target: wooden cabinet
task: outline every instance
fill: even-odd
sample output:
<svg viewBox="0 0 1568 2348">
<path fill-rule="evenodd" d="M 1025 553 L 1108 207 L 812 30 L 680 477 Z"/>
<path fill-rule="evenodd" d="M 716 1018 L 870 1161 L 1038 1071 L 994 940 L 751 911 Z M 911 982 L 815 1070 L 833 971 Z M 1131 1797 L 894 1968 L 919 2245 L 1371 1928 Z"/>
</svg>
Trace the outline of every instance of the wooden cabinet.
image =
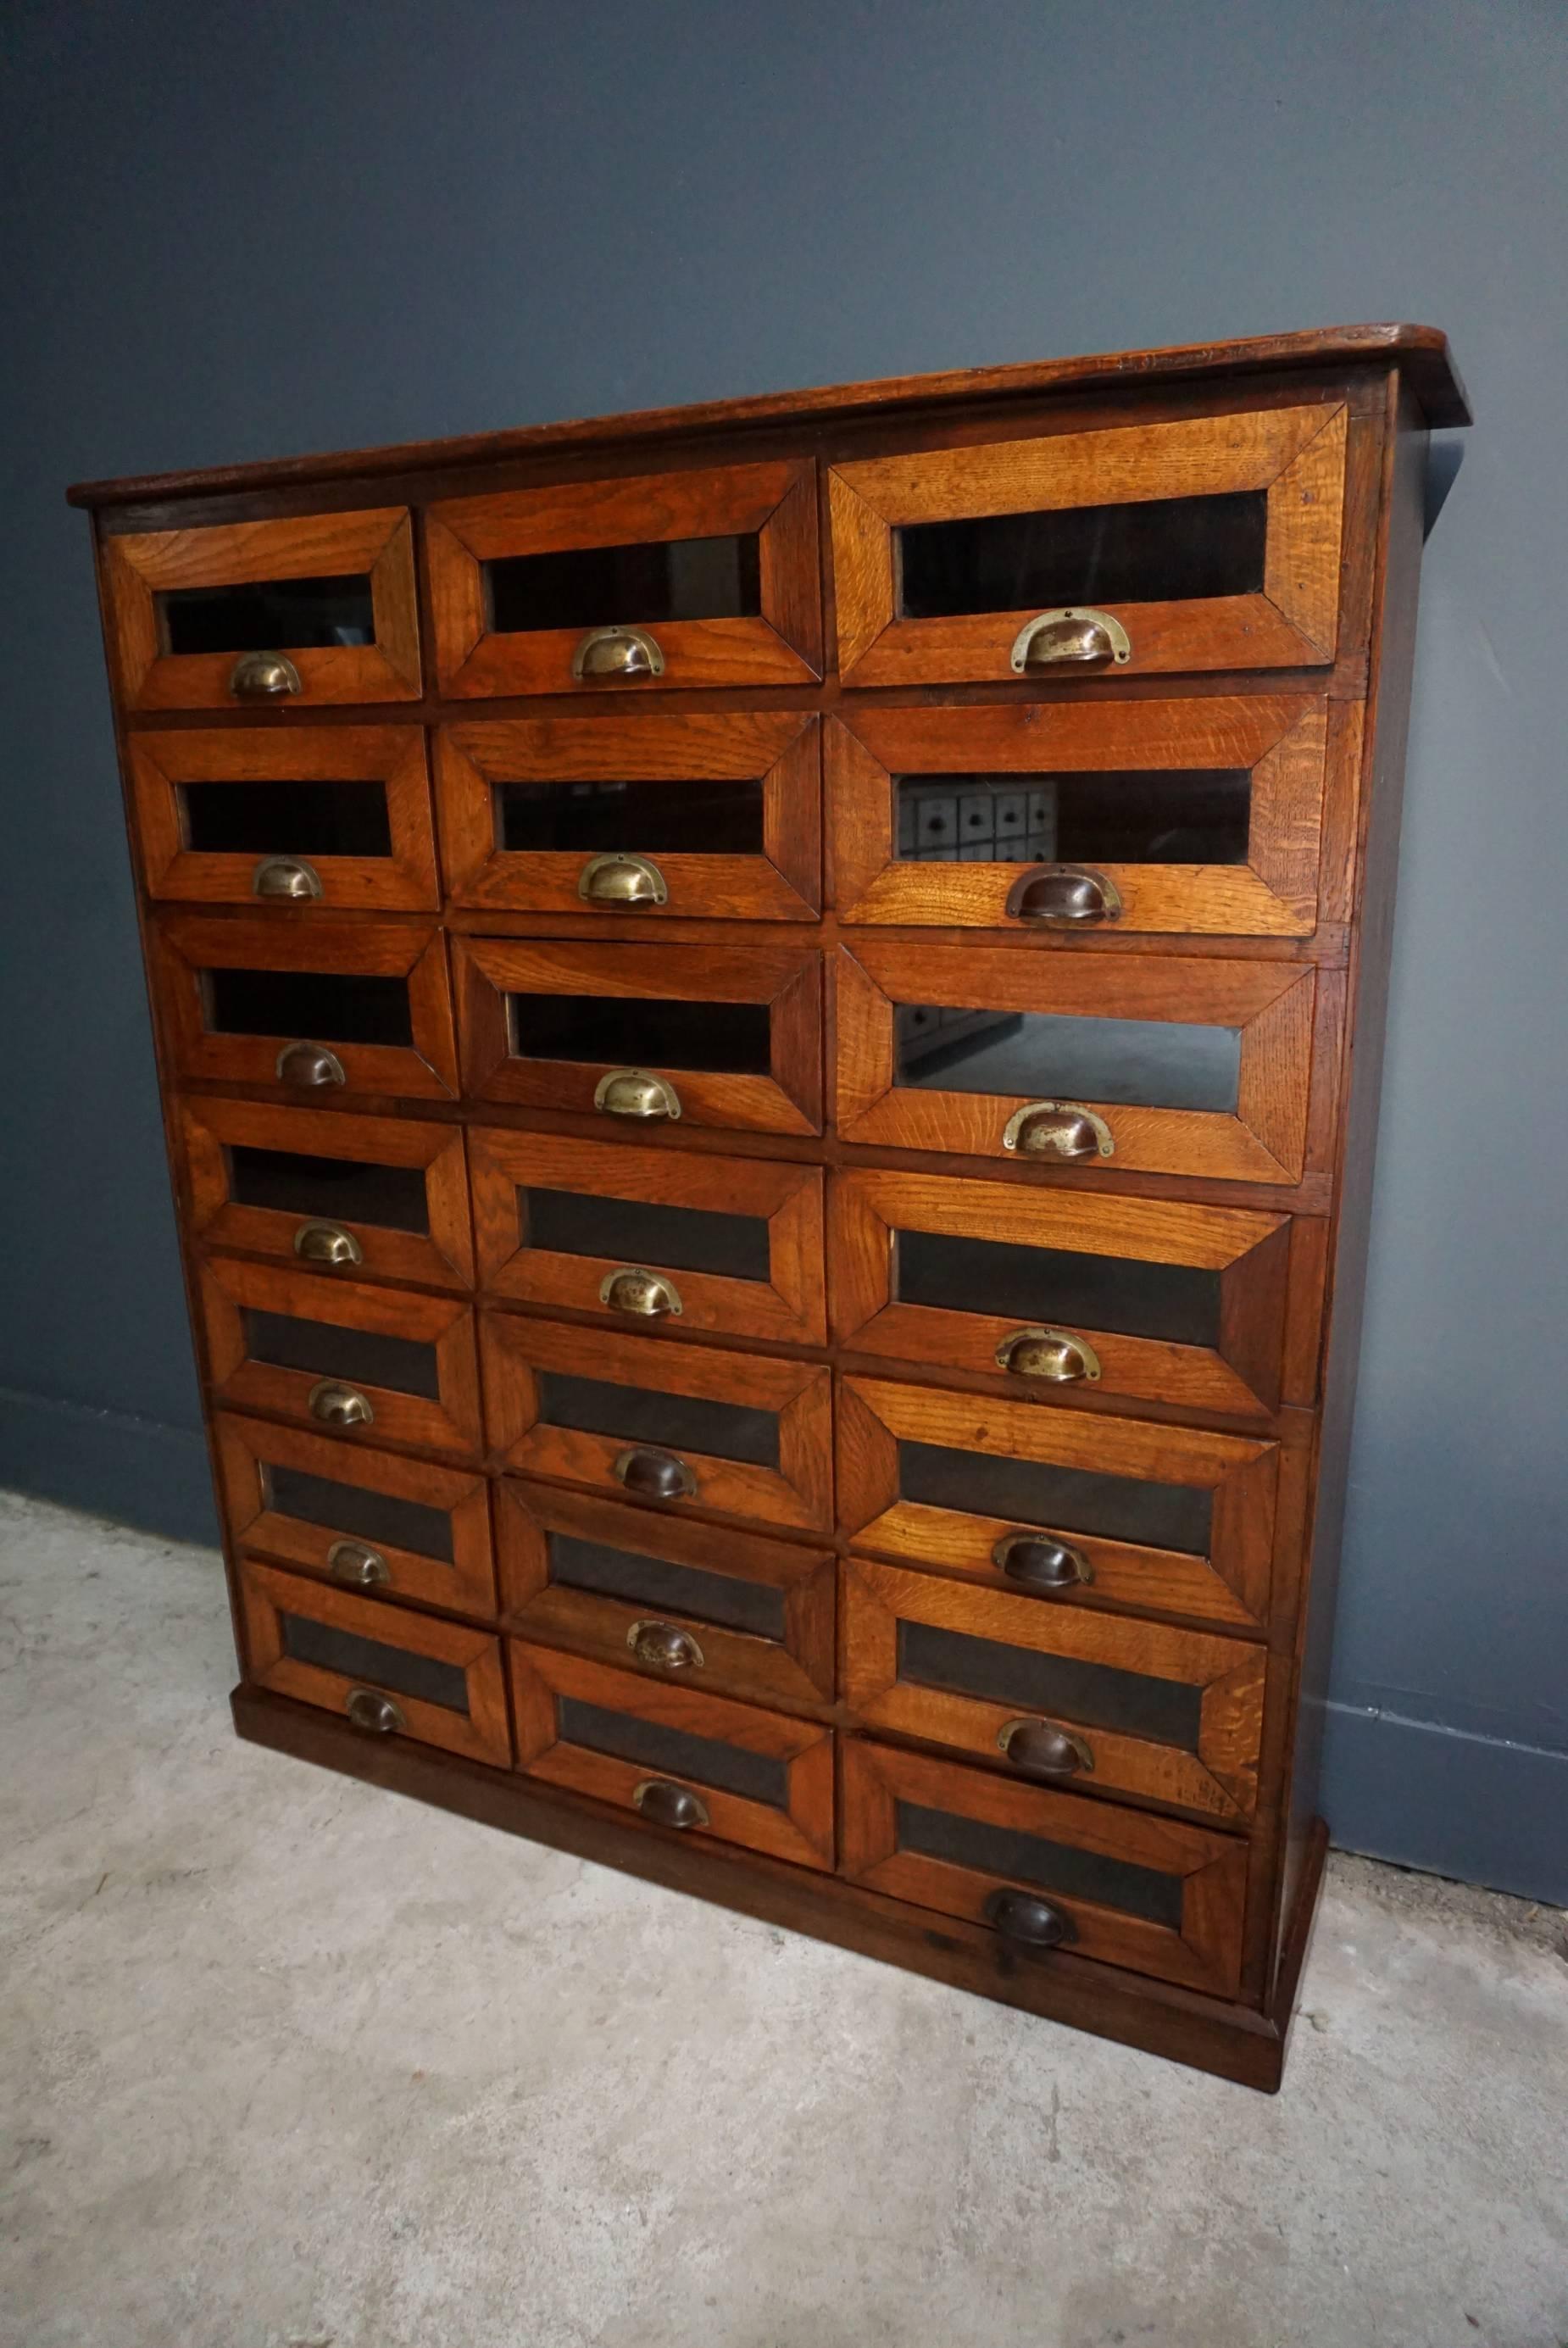
<svg viewBox="0 0 1568 2348">
<path fill-rule="evenodd" d="M 913 379 L 233 471 L 88 486 L 172 1157 L 242 1663 L 233 1709 L 242 1735 L 1255 2086 L 1276 2086 L 1326 1842 L 1316 1790 L 1364 1256 L 1428 427 L 1468 420 L 1441 336 L 1393 326 Z"/>
</svg>

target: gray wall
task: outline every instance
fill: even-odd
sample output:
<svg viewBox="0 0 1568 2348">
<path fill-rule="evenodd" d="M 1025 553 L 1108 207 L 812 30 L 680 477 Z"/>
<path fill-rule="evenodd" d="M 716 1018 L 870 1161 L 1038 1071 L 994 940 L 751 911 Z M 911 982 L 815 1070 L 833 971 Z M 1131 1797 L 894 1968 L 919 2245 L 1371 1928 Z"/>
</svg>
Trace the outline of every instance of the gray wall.
<svg viewBox="0 0 1568 2348">
<path fill-rule="evenodd" d="M 0 1320 L 0 1478 L 171 1532 L 211 1532 L 83 524 L 59 499 L 71 478 L 254 458 L 900 372 L 1385 317 L 1431 320 L 1451 333 L 1480 416 L 1428 553 L 1369 1303 L 1330 1745 L 1329 1816 L 1345 1843 L 1497 1885 L 1568 1898 L 1563 1247 L 1564 709 L 1565 13 L 1551 0 L 1382 0 L 1380 6 L 1128 0 L 1111 15 L 1046 0 L 502 5 L 303 6 L 56 2 L 11 9 L 5 140 L 16 192 L 4 252 L 16 301 L 5 429 L 5 893 L 7 1304 Z"/>
</svg>

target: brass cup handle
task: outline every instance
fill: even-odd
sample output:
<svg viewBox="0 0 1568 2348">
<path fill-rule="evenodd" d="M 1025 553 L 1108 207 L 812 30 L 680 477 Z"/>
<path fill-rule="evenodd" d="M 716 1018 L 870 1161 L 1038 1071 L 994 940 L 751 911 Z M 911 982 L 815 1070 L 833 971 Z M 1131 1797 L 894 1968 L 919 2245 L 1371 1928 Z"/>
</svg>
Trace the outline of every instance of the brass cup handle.
<svg viewBox="0 0 1568 2348">
<path fill-rule="evenodd" d="M 668 888 L 661 870 L 651 860 L 631 853 L 604 853 L 589 860 L 578 880 L 578 894 L 585 902 L 604 907 L 632 909 L 668 902 Z"/>
<path fill-rule="evenodd" d="M 1025 1104 L 1010 1117 L 1003 1132 L 1003 1148 L 1020 1156 L 1070 1161 L 1111 1157 L 1115 1144 L 1109 1127 L 1101 1117 L 1079 1103 L 1043 1100 Z"/>
<path fill-rule="evenodd" d="M 641 1318 L 680 1317 L 683 1312 L 682 1300 L 673 1282 L 661 1274 L 639 1266 L 618 1269 L 602 1279 L 599 1290 L 600 1303 L 615 1311 Z"/>
<path fill-rule="evenodd" d="M 340 1267 L 359 1265 L 363 1261 L 363 1249 L 355 1236 L 341 1226 L 324 1220 L 312 1220 L 301 1225 L 294 1234 L 293 1244 L 294 1254 L 304 1262 Z"/>
<path fill-rule="evenodd" d="M 334 1379 L 322 1379 L 313 1385 L 307 1397 L 307 1408 L 314 1417 L 324 1424 L 344 1427 L 368 1426 L 374 1423 L 375 1413 L 367 1397 L 356 1388 Z"/>
<path fill-rule="evenodd" d="M 710 1815 L 705 1803 L 692 1789 L 669 1780 L 649 1779 L 641 1782 L 633 1789 L 633 1803 L 642 1815 L 656 1824 L 680 1829 L 708 1827 Z"/>
<path fill-rule="evenodd" d="M 597 1083 L 593 1097 L 593 1108 L 603 1113 L 645 1121 L 679 1118 L 682 1113 L 678 1096 L 669 1081 L 647 1071 L 625 1068 L 611 1071 Z"/>
<path fill-rule="evenodd" d="M 1058 666 L 1094 667 L 1128 664 L 1131 655 L 1130 639 L 1119 621 L 1105 611 L 1086 607 L 1057 607 L 1036 615 L 1020 629 L 1010 650 L 1010 668 L 1020 675 Z"/>
<path fill-rule="evenodd" d="M 1038 865 L 1021 874 L 1011 885 L 1004 904 L 1006 916 L 1037 926 L 1078 929 L 1118 918 L 1123 909 L 1119 893 L 1107 875 L 1088 868 L 1060 863 Z"/>
<path fill-rule="evenodd" d="M 405 1732 L 407 1724 L 401 1708 L 391 1697 L 369 1687 L 355 1686 L 346 1694 L 345 1708 L 350 1720 L 360 1729 L 384 1735 Z"/>
<path fill-rule="evenodd" d="M 659 1620 L 646 1619 L 634 1622 L 627 1633 L 626 1645 L 637 1661 L 645 1664 L 674 1673 L 703 1669 L 704 1654 L 694 1634 L 678 1625 Z"/>
<path fill-rule="evenodd" d="M 990 1894 L 984 1903 L 983 1913 L 1001 1936 L 1027 1952 L 1043 1952 L 1072 1942 L 1077 1933 L 1070 1919 L 1050 1900 L 1014 1888 L 1001 1888 Z"/>
<path fill-rule="evenodd" d="M 1092 1582 L 1094 1577 L 1091 1564 L 1079 1550 L 1049 1535 L 1011 1532 L 1001 1537 L 992 1549 L 992 1561 L 1007 1578 L 1026 1588 L 1043 1593 L 1056 1593 Z"/>
<path fill-rule="evenodd" d="M 573 678 L 583 682 L 623 681 L 658 677 L 664 674 L 665 657 L 655 639 L 645 629 L 628 625 L 610 625 L 591 630 L 580 640 L 572 661 Z"/>
<path fill-rule="evenodd" d="M 303 687 L 298 670 L 284 654 L 253 650 L 239 656 L 230 675 L 229 688 L 235 698 L 254 701 L 274 700 L 301 694 Z"/>
<path fill-rule="evenodd" d="M 252 873 L 252 893 L 258 898 L 302 901 L 319 900 L 324 896 L 324 886 L 316 868 L 306 859 L 279 855 L 262 859 Z"/>
<path fill-rule="evenodd" d="M 1006 1723 L 997 1735 L 996 1745 L 1014 1766 L 1031 1777 L 1060 1780 L 1083 1773 L 1093 1773 L 1094 1764 L 1092 1750 L 1082 1738 L 1056 1724 L 1041 1719 L 1019 1718 Z"/>
<path fill-rule="evenodd" d="M 384 1586 L 390 1581 L 389 1569 L 380 1553 L 362 1543 L 348 1540 L 337 1540 L 327 1550 L 327 1567 L 334 1580 L 348 1586 L 364 1589 Z"/>
<path fill-rule="evenodd" d="M 1028 1326 L 1011 1333 L 997 1345 L 995 1357 L 999 1366 L 1013 1375 L 1036 1381 L 1054 1384 L 1099 1381 L 1102 1372 L 1099 1357 L 1086 1341 L 1059 1330 L 1040 1326 Z"/>
<path fill-rule="evenodd" d="M 670 1500 L 696 1496 L 696 1478 L 687 1464 L 675 1454 L 652 1447 L 634 1447 L 622 1451 L 613 1463 L 613 1475 L 625 1490 L 636 1497 L 660 1500 Z"/>
<path fill-rule="evenodd" d="M 296 1042 L 284 1046 L 279 1053 L 275 1064 L 275 1073 L 282 1081 L 302 1089 L 315 1089 L 346 1084 L 346 1073 L 338 1057 L 325 1046 L 308 1042 Z"/>
</svg>

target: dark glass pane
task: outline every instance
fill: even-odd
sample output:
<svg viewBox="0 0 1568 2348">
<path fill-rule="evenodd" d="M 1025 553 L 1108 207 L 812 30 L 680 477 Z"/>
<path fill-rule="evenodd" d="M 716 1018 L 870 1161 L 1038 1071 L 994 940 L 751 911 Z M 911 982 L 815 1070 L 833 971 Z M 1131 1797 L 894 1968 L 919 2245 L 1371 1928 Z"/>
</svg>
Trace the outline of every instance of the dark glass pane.
<svg viewBox="0 0 1568 2348">
<path fill-rule="evenodd" d="M 541 1250 L 764 1282 L 769 1274 L 769 1225 L 763 1218 L 534 1187 L 518 1190 L 526 1244 Z"/>
<path fill-rule="evenodd" d="M 369 574 L 343 574 L 170 591 L 156 596 L 166 652 L 176 654 L 237 653 L 248 650 L 292 650 L 366 645 L 376 641 L 371 584 Z"/>
<path fill-rule="evenodd" d="M 770 1071 L 770 1021 L 767 1004 L 581 995 L 514 994 L 510 996 L 513 1054 L 521 1057 L 765 1075 Z"/>
<path fill-rule="evenodd" d="M 759 855 L 763 850 L 763 798 L 760 778 L 703 780 L 602 780 L 498 784 L 495 788 L 498 843 L 504 850 L 597 853 L 619 851 Z"/>
<path fill-rule="evenodd" d="M 687 1450 L 776 1468 L 779 1465 L 779 1419 L 775 1413 L 696 1397 L 657 1392 L 547 1371 L 539 1377 L 541 1416 L 542 1423 L 646 1443 L 679 1452 Z"/>
<path fill-rule="evenodd" d="M 267 1506 L 274 1511 L 376 1544 L 387 1544 L 449 1562 L 452 1560 L 452 1531 L 449 1513 L 367 1488 L 318 1478 L 270 1462 L 262 1468 Z"/>
<path fill-rule="evenodd" d="M 781 1641 L 785 1632 L 784 1592 L 775 1585 L 756 1582 L 615 1548 L 552 1531 L 547 1542 L 552 1581 L 559 1584 L 616 1597 L 657 1612 L 667 1611 L 713 1623 L 718 1627 Z"/>
<path fill-rule="evenodd" d="M 383 784 L 317 779 L 235 781 L 213 781 L 181 786 L 180 796 L 185 841 L 191 850 L 262 855 L 282 853 L 308 856 L 389 857 L 392 840 Z"/>
<path fill-rule="evenodd" d="M 1255 592 L 1263 587 L 1266 533 L 1266 492 L 1247 491 L 1224 495 L 1030 512 L 904 526 L 898 530 L 901 615 L 913 618 L 1228 596 Z"/>
<path fill-rule="evenodd" d="M 1245 769 L 1037 774 L 909 774 L 897 778 L 897 854 L 900 860 L 944 862 L 1243 863 L 1248 855 L 1252 777 Z"/>
<path fill-rule="evenodd" d="M 899 1443 L 899 1489 L 903 1498 L 936 1507 L 1206 1556 L 1211 1541 L 1212 1493 L 1202 1490 L 914 1442 Z"/>
<path fill-rule="evenodd" d="M 562 1741 L 624 1758 L 657 1774 L 697 1781 L 758 1803 L 783 1809 L 787 1799 L 787 1768 L 782 1759 L 563 1696 L 557 1699 L 558 1727 Z"/>
<path fill-rule="evenodd" d="M 489 590 L 491 631 L 504 633 L 748 616 L 760 613 L 759 552 L 758 535 L 727 536 L 582 549 L 493 560 L 482 565 Z"/>
<path fill-rule="evenodd" d="M 407 983 L 402 977 L 235 968 L 207 971 L 207 1028 L 213 1033 L 310 1037 L 327 1042 L 411 1045 L 413 1039 Z"/>
<path fill-rule="evenodd" d="M 1202 1691 L 1191 1685 L 1069 1658 L 1049 1655 L 918 1622 L 901 1621 L 898 1626 L 898 1677 L 903 1681 L 1036 1712 L 1064 1715 L 1072 1720 L 1196 1752 L 1201 1723 Z"/>
<path fill-rule="evenodd" d="M 896 1806 L 895 1830 L 899 1849 L 1115 1909 L 1173 1931 L 1181 1931 L 1184 1887 L 1180 1877 L 993 1824 L 900 1801 Z"/>
<path fill-rule="evenodd" d="M 465 1714 L 469 1710 L 465 1673 L 456 1666 L 408 1650 L 394 1647 L 304 1617 L 284 1613 L 279 1617 L 284 1653 L 294 1658 L 382 1688 Z"/>
<path fill-rule="evenodd" d="M 1214 1271 L 928 1232 L 898 1231 L 894 1235 L 895 1292 L 900 1302 L 931 1308 L 1002 1315 L 1022 1322 L 1057 1323 L 1217 1348 L 1220 1341 L 1221 1279 Z"/>
<path fill-rule="evenodd" d="M 901 1085 L 1006 1096 L 1071 1098 L 1105 1103 L 1227 1113 L 1236 1110 L 1240 1071 L 1240 1033 L 1216 1026 L 1027 1013 L 1003 1014 L 900 1004 L 895 1007 L 896 1081 Z"/>
<path fill-rule="evenodd" d="M 242 1312 L 246 1356 L 252 1360 L 361 1385 L 377 1385 L 434 1400 L 439 1394 L 437 1358 L 433 1345 L 396 1336 L 246 1307 Z"/>
<path fill-rule="evenodd" d="M 229 1150 L 230 1195 L 237 1204 L 332 1220 L 361 1222 L 400 1231 L 428 1234 L 428 1206 L 424 1170 L 232 1145 Z"/>
</svg>

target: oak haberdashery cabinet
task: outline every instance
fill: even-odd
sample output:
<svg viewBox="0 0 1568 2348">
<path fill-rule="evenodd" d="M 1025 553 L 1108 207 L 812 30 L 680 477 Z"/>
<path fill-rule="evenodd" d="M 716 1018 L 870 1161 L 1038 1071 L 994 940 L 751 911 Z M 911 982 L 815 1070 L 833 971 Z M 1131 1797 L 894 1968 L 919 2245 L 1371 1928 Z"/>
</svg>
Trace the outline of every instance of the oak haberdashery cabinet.
<svg viewBox="0 0 1568 2348">
<path fill-rule="evenodd" d="M 1357 1343 L 1429 429 L 1469 421 L 1441 335 L 1378 325 L 927 377 L 73 489 L 91 516 L 170 1142 L 241 1661 L 233 1718 L 243 1736 L 1011 2003 L 1266 2089 L 1276 2085 L 1326 1849 L 1316 1776 Z"/>
</svg>

